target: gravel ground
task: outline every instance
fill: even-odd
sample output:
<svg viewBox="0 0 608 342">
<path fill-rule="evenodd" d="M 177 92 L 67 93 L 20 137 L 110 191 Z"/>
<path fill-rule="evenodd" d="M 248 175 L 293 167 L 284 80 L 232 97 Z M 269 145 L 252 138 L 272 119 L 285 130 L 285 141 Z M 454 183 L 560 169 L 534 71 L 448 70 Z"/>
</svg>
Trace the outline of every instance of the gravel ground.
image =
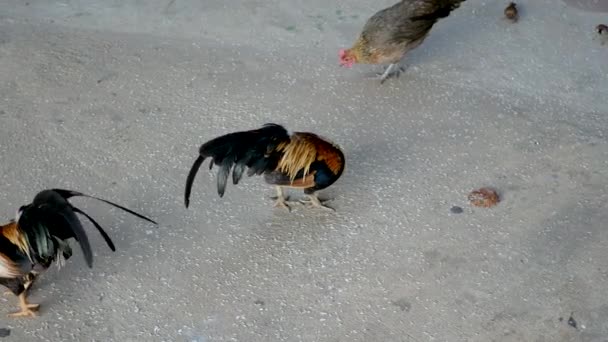
<svg viewBox="0 0 608 342">
<path fill-rule="evenodd" d="M 380 67 L 339 68 L 337 51 L 351 44 L 368 16 L 395 1 L 248 0 L 94 1 L 21 0 L 0 2 L 0 203 L 6 221 L 39 190 L 50 187 L 69 188 L 108 198 L 159 220 L 157 227 L 86 198 L 73 200 L 106 227 L 119 249 L 113 254 L 89 225 L 96 258 L 93 269 L 87 268 L 78 249 L 65 268 L 48 270 L 33 287 L 31 301 L 42 305 L 39 318 L 10 320 L 5 315 L 18 307 L 15 297 L 1 297 L 0 334 L 7 341 L 551 341 L 608 341 L 608 206 L 608 45 L 603 45 L 593 28 L 608 16 L 556 0 L 521 1 L 521 20 L 513 25 L 502 19 L 503 1 L 470 0 L 435 26 L 429 39 L 409 56 L 407 73 L 382 85 L 366 77 Z M 215 175 L 203 168 L 196 180 L 190 210 L 183 206 L 184 179 L 201 143 L 220 134 L 257 127 L 272 120 L 294 130 L 314 131 L 340 144 L 347 155 L 347 168 L 341 179 L 323 193 L 338 212 L 312 211 L 298 205 L 291 214 L 272 207 L 273 190 L 259 178 L 247 178 L 220 199 L 215 192 Z M 484 185 L 497 188 L 503 200 L 493 209 L 474 208 L 467 203 L 467 193 Z"/>
</svg>

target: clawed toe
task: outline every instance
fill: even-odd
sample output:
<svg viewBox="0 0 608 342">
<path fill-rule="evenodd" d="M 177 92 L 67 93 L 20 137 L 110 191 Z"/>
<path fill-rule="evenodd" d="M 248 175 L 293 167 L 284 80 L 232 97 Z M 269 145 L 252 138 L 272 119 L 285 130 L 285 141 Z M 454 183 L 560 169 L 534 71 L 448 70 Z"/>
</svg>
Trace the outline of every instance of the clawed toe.
<svg viewBox="0 0 608 342">
<path fill-rule="evenodd" d="M 7 316 L 11 317 L 36 317 L 38 313 L 36 313 L 39 309 L 39 304 L 28 304 L 26 308 L 18 312 L 12 313 Z"/>
<path fill-rule="evenodd" d="M 289 202 L 289 196 L 285 196 L 281 199 L 285 202 Z M 279 197 L 277 196 L 271 196 L 270 199 L 277 201 L 279 201 Z"/>
<path fill-rule="evenodd" d="M 290 206 L 286 203 L 286 200 L 282 199 L 277 199 L 274 205 L 274 207 L 280 207 L 286 209 L 289 213 L 291 210 Z"/>
<path fill-rule="evenodd" d="M 395 71 L 385 75 L 383 74 L 379 74 L 380 82 L 382 84 L 387 80 L 391 78 L 399 78 L 403 70 L 399 69 L 395 70 Z"/>
<path fill-rule="evenodd" d="M 318 197 L 313 197 L 311 196 L 309 200 L 300 200 L 301 203 L 309 207 L 310 208 L 318 208 L 330 211 L 335 211 L 335 209 L 324 204 L 332 200 L 326 200 L 322 201 L 317 198 Z"/>
<path fill-rule="evenodd" d="M 13 313 L 12 313 L 7 316 L 11 317 L 35 317 L 37 316 L 36 312 L 30 309 L 22 311 L 19 312 Z"/>
<path fill-rule="evenodd" d="M 400 65 L 394 64 L 392 64 L 387 67 L 383 73 L 378 73 L 377 77 L 380 79 L 380 83 L 383 84 L 387 79 L 392 78 L 399 78 L 400 75 L 405 71 L 405 67 Z"/>
</svg>

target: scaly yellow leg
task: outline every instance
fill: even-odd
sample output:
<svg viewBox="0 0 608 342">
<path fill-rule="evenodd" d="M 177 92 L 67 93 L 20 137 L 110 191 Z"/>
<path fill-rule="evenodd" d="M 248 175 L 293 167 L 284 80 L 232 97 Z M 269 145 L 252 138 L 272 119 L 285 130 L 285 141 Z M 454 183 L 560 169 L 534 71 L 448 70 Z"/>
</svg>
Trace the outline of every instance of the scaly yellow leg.
<svg viewBox="0 0 608 342">
<path fill-rule="evenodd" d="M 277 196 L 276 195 L 275 207 L 281 207 L 286 209 L 289 211 L 291 211 L 291 209 L 288 204 L 287 206 L 287 201 L 283 193 L 283 191 L 282 187 L 278 186 L 276 186 Z"/>
<path fill-rule="evenodd" d="M 14 313 L 9 314 L 9 317 L 34 317 L 36 316 L 36 312 L 39 308 L 39 304 L 31 304 L 27 302 L 26 294 L 24 290 L 19 296 L 21 311 Z"/>
</svg>

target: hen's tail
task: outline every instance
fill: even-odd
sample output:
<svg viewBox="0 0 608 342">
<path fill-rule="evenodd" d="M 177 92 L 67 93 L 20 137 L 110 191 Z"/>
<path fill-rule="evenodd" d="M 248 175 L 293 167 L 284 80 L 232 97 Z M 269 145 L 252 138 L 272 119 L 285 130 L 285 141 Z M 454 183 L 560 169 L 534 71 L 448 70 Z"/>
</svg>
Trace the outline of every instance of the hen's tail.
<svg viewBox="0 0 608 342">
<path fill-rule="evenodd" d="M 237 184 L 241 178 L 246 168 L 248 168 L 248 175 L 260 174 L 266 171 L 272 171 L 276 166 L 280 157 L 275 148 L 282 142 L 289 140 L 289 136 L 285 128 L 276 124 L 266 124 L 261 129 L 231 133 L 218 137 L 203 144 L 199 150 L 199 155 L 191 168 L 186 181 L 185 196 L 185 206 L 188 207 L 191 193 L 191 188 L 197 173 L 206 158 L 211 158 L 210 170 L 215 165 L 219 166 L 217 181 L 217 190 L 220 197 L 224 195 L 228 177 L 232 169 L 233 184 Z"/>
<path fill-rule="evenodd" d="M 448 17 L 452 11 L 460 7 L 460 4 L 467 0 L 430 0 L 433 4 L 433 10 L 427 13 L 423 13 L 419 15 L 413 17 L 410 19 L 414 21 L 421 20 L 433 20 L 435 21 L 442 18 Z M 403 0 L 404 2 L 409 0 Z"/>
</svg>

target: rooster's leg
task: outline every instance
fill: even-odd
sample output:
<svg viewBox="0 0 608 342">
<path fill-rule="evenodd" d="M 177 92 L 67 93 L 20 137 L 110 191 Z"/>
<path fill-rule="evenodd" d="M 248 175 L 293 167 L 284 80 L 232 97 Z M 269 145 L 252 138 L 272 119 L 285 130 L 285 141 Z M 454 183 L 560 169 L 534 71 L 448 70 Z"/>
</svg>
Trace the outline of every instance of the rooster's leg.
<svg viewBox="0 0 608 342">
<path fill-rule="evenodd" d="M 30 272 L 26 277 L 26 280 L 24 284 L 25 291 L 29 291 L 30 289 L 37 277 L 37 273 Z"/>
<path fill-rule="evenodd" d="M 30 273 L 23 279 L 25 280 L 24 285 L 24 289 L 27 293 L 31 287 L 36 279 L 37 275 L 34 273 Z M 13 295 L 13 292 L 11 291 L 7 291 L 2 294 L 5 296 Z"/>
<path fill-rule="evenodd" d="M 277 196 L 272 199 L 276 199 L 274 207 L 281 207 L 286 209 L 289 211 L 291 211 L 290 207 L 287 204 L 287 200 L 284 195 L 282 187 L 278 186 L 276 186 Z"/>
<path fill-rule="evenodd" d="M 11 317 L 35 317 L 36 315 L 35 310 L 36 312 L 39 308 L 39 304 L 31 304 L 27 302 L 26 293 L 22 292 L 19 296 L 21 311 L 14 313 L 8 315 Z"/>
<path fill-rule="evenodd" d="M 316 193 L 312 193 L 314 194 L 307 195 L 309 199 L 310 200 L 301 200 L 300 202 L 314 208 L 319 208 L 332 211 L 335 211 L 335 209 L 325 205 L 326 204 L 322 203 L 327 201 L 322 201 L 318 198 Z"/>
</svg>

